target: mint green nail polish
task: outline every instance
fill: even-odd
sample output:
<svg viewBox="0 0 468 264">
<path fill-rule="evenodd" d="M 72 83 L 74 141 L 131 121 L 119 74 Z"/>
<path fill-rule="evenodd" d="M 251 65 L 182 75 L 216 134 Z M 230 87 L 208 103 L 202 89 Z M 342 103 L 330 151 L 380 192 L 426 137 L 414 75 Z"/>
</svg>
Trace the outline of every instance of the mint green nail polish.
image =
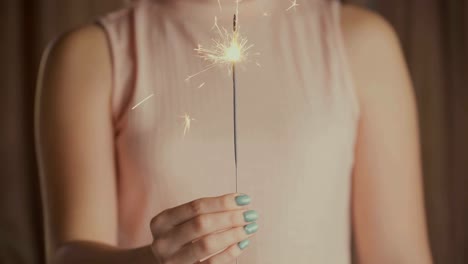
<svg viewBox="0 0 468 264">
<path fill-rule="evenodd" d="M 242 250 L 247 247 L 250 243 L 250 240 L 248 239 L 246 239 L 238 243 L 239 248 Z"/>
<path fill-rule="evenodd" d="M 258 215 L 257 211 L 253 210 L 248 210 L 250 211 L 247 211 L 243 213 L 244 219 L 247 222 L 251 222 L 257 220 L 259 216 Z"/>
<path fill-rule="evenodd" d="M 256 232 L 258 229 L 258 224 L 255 222 L 249 224 L 245 226 L 244 225 L 244 229 L 247 234 L 251 234 Z"/>
<path fill-rule="evenodd" d="M 243 194 L 245 195 L 240 195 L 235 197 L 236 204 L 240 206 L 249 204 L 251 202 L 251 198 L 247 195 Z"/>
</svg>

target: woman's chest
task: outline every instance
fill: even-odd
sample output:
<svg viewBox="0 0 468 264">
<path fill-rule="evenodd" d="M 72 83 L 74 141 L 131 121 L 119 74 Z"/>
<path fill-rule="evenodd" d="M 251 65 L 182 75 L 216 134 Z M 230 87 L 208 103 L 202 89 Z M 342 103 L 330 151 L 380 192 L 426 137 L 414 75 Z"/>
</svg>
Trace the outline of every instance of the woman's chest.
<svg viewBox="0 0 468 264">
<path fill-rule="evenodd" d="M 141 159 L 133 159 L 134 167 L 155 173 L 152 177 L 166 180 L 165 186 L 176 186 L 190 182 L 231 181 L 234 170 L 234 141 L 236 141 L 240 172 L 270 174 L 270 180 L 287 181 L 283 175 L 301 168 L 302 173 L 310 175 L 313 171 L 334 171 L 334 163 L 349 165 L 352 159 L 355 123 L 346 98 L 346 89 L 337 82 L 327 54 L 323 53 L 320 42 L 305 41 L 298 35 L 286 32 L 283 27 L 277 28 L 282 34 L 273 33 L 259 27 L 244 31 L 248 46 L 253 45 L 248 51 L 245 60 L 236 64 L 236 73 L 233 80 L 231 64 L 218 63 L 198 57 L 195 49 L 200 42 L 210 50 L 216 44 L 205 40 L 210 34 L 198 38 L 183 28 L 165 28 L 166 35 L 162 39 L 151 42 L 154 46 L 136 78 L 132 104 L 139 107 L 128 111 L 124 119 L 124 131 L 120 136 L 121 145 L 125 145 L 126 156 L 145 156 Z M 316 51 L 313 55 L 305 51 L 308 44 Z M 271 174 L 272 168 L 282 173 Z M 150 99 L 139 105 L 140 102 L 151 95 Z M 234 99 L 234 81 L 236 86 L 236 95 Z"/>
</svg>

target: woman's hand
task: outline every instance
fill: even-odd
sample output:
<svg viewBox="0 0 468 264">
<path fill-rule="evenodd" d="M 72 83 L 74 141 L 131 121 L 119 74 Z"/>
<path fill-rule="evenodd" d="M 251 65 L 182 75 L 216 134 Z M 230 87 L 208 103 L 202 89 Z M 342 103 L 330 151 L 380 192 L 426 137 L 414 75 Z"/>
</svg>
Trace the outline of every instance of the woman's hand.
<svg viewBox="0 0 468 264">
<path fill-rule="evenodd" d="M 151 229 L 154 240 L 151 247 L 154 256 L 158 264 L 192 264 L 204 259 L 203 263 L 229 263 L 238 257 L 249 243 L 248 237 L 252 236 L 259 228 L 255 221 L 258 217 L 258 213 L 254 210 L 249 210 L 247 206 L 250 202 L 250 196 L 235 193 L 217 197 L 201 198 L 173 208 L 165 210 L 151 220 Z"/>
</svg>

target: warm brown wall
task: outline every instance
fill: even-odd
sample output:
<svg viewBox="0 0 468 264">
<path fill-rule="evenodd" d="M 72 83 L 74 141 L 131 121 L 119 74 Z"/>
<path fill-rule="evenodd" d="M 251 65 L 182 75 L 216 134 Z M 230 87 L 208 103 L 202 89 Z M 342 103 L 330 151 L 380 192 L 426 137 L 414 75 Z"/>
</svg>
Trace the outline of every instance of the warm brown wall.
<svg viewBox="0 0 468 264">
<path fill-rule="evenodd" d="M 0 65 L 0 121 L 2 125 L 0 133 L 0 264 L 36 264 L 43 263 L 42 244 L 42 229 L 40 200 L 33 144 L 33 105 L 34 89 L 38 66 L 41 54 L 48 42 L 55 37 L 58 33 L 90 20 L 96 15 L 107 12 L 118 7 L 122 1 L 116 0 L 0 0 L 0 57 L 2 61 Z"/>
<path fill-rule="evenodd" d="M 371 6 L 386 17 L 394 26 L 401 39 L 413 78 L 419 107 L 423 151 L 426 201 L 431 241 L 436 262 L 442 264 L 468 264 L 468 195 L 468 98 L 468 3 L 464 0 L 349 0 L 355 3 Z M 94 16 L 111 10 L 121 5 L 121 0 L 2 0 L 0 4 L 0 59 L 0 118 L 2 126 L 0 130 L 0 239 L 0 263 L 30 264 L 41 263 L 42 251 L 41 211 L 33 145 L 32 112 L 34 87 L 40 55 L 48 42 L 60 32 L 90 20 Z"/>
</svg>

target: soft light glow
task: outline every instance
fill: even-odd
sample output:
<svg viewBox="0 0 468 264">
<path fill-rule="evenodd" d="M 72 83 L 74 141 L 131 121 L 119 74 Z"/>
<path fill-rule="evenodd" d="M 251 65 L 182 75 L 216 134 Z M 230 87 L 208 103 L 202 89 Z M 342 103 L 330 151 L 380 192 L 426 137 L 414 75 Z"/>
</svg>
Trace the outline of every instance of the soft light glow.
<svg viewBox="0 0 468 264">
<path fill-rule="evenodd" d="M 224 55 L 226 60 L 234 63 L 240 61 L 242 57 L 241 49 L 238 44 L 237 41 L 232 41 L 231 46 L 230 46 L 225 50 L 225 54 Z"/>
<path fill-rule="evenodd" d="M 187 81 L 196 76 L 217 66 L 227 66 L 229 71 L 233 64 L 246 61 L 249 55 L 249 50 L 254 46 L 248 44 L 248 40 L 239 33 L 239 30 L 233 31 L 229 31 L 224 28 L 219 27 L 217 21 L 217 17 L 215 17 L 215 22 L 213 26 L 217 33 L 217 37 L 211 40 L 213 44 L 211 48 L 206 48 L 199 44 L 195 51 L 199 54 L 197 55 L 210 63 L 201 71 L 187 77 Z"/>
<path fill-rule="evenodd" d="M 208 48 L 204 48 L 200 45 L 196 50 L 199 56 L 209 62 L 220 65 L 225 65 L 230 66 L 234 63 L 242 62 L 246 59 L 248 55 L 248 50 L 254 45 L 247 45 L 248 41 L 240 35 L 238 31 L 231 33 L 224 29 L 219 28 L 216 24 L 219 35 L 219 39 L 213 39 L 213 48 L 209 49 Z"/>
<path fill-rule="evenodd" d="M 182 116 L 179 116 L 184 119 L 184 131 L 183 135 L 185 136 L 188 131 L 190 130 L 191 126 L 191 122 L 196 120 L 192 118 L 186 113 Z"/>
</svg>

